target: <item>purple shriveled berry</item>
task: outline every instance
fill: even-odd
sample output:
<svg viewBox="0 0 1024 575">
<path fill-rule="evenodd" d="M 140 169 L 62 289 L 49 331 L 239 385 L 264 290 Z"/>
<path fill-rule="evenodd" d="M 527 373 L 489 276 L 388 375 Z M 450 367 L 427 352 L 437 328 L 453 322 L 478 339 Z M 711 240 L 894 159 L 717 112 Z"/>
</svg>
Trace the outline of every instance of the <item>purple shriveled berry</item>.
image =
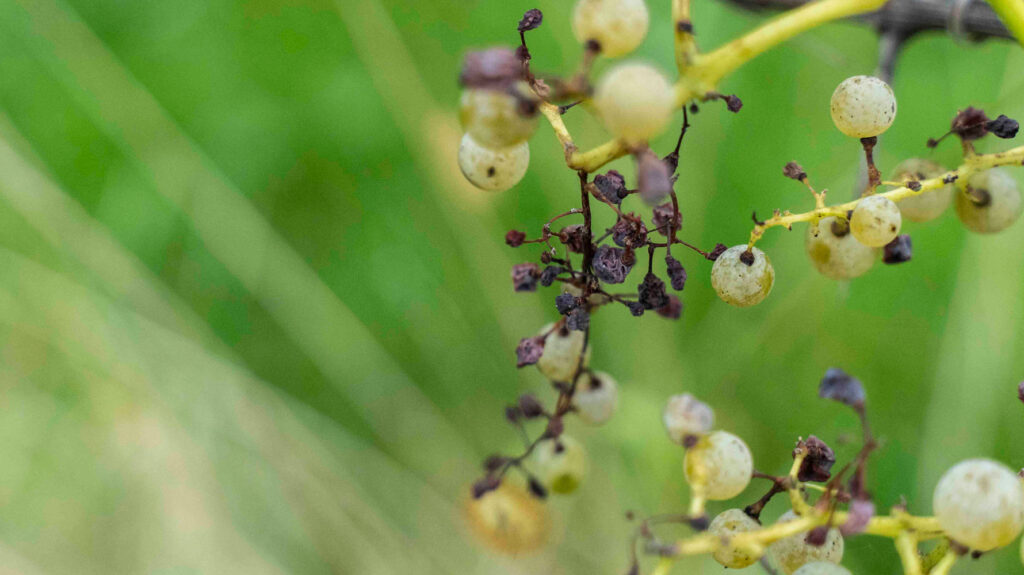
<svg viewBox="0 0 1024 575">
<path fill-rule="evenodd" d="M 866 400 L 866 396 L 862 382 L 839 368 L 829 368 L 820 383 L 819 392 L 820 397 L 834 400 L 854 408 L 862 408 Z"/>
<path fill-rule="evenodd" d="M 906 234 L 901 234 L 888 244 L 884 248 L 883 262 L 887 264 L 900 264 L 911 260 L 912 256 L 912 244 L 910 236 Z"/>
<path fill-rule="evenodd" d="M 672 288 L 677 291 L 681 291 L 684 289 L 687 278 L 687 272 L 680 262 L 672 256 L 666 256 L 667 271 Z"/>
<path fill-rule="evenodd" d="M 544 339 L 540 337 L 528 337 L 520 340 L 516 349 L 517 363 L 517 367 L 521 368 L 527 365 L 532 365 L 538 362 L 543 353 L 544 347 Z"/>
<path fill-rule="evenodd" d="M 612 284 L 618 284 L 623 283 L 631 270 L 632 265 L 627 265 L 623 260 L 624 249 L 608 246 L 600 246 L 595 252 L 592 265 L 595 274 L 601 281 Z"/>
<path fill-rule="evenodd" d="M 517 247 L 521 246 L 524 242 L 526 238 L 526 234 L 524 232 L 516 230 L 511 230 L 506 233 L 505 240 L 506 244 L 511 247 Z"/>
<path fill-rule="evenodd" d="M 519 292 L 529 291 L 528 292 L 536 291 L 538 278 L 540 277 L 539 265 L 532 263 L 518 264 L 513 266 L 511 273 L 514 291 Z"/>
</svg>

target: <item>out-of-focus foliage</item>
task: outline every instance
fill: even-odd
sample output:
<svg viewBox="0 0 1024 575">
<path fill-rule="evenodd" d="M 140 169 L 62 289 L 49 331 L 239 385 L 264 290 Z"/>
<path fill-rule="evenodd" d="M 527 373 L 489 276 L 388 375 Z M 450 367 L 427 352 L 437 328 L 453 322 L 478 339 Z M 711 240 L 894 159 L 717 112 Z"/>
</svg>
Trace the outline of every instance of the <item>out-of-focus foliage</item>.
<svg viewBox="0 0 1024 575">
<path fill-rule="evenodd" d="M 532 139 L 532 169 L 518 189 L 499 195 L 482 194 L 461 181 L 455 166 L 458 63 L 468 48 L 516 41 L 515 24 L 525 8 L 544 9 L 544 25 L 530 35 L 536 70 L 568 71 L 578 63 L 567 2 L 311 0 L 129 2 L 109 0 L 0 0 L 0 537 L 0 571 L 26 573 L 619 573 L 626 569 L 627 508 L 643 514 L 685 506 L 680 449 L 666 439 L 659 416 L 666 397 L 689 390 L 716 407 L 719 425 L 746 438 L 762 471 L 782 472 L 796 436 L 819 435 L 849 457 L 839 438 L 856 430 L 853 416 L 815 398 L 816 381 L 830 365 L 840 365 L 866 382 L 874 428 L 885 440 L 872 471 L 872 489 L 881 510 L 906 495 L 913 511 L 927 514 L 931 490 L 944 468 L 966 456 L 990 456 L 1021 467 L 1024 413 L 1012 394 L 1024 373 L 1024 224 L 992 238 L 969 235 L 949 212 L 933 224 L 907 225 L 916 246 L 912 263 L 878 268 L 849 286 L 820 278 L 804 258 L 801 233 L 772 232 L 760 245 L 773 258 L 778 278 L 772 297 L 756 309 L 738 310 L 717 301 L 708 283 L 709 263 L 690 258 L 685 316 L 678 324 L 610 308 L 593 317 L 594 365 L 620 381 L 621 412 L 599 432 L 570 427 L 591 452 L 591 473 L 576 495 L 551 502 L 558 540 L 538 555 L 512 560 L 488 555 L 466 538 L 459 508 L 484 453 L 516 444 L 516 435 L 501 423 L 501 406 L 525 390 L 548 393 L 535 370 L 514 371 L 514 343 L 554 317 L 553 292 L 514 295 L 507 281 L 509 265 L 532 256 L 503 246 L 504 230 L 534 229 L 576 201 L 576 182 L 546 126 Z M 785 161 L 800 160 L 815 184 L 847 197 L 856 180 L 858 145 L 832 128 L 827 101 L 839 80 L 874 69 L 875 37 L 860 26 L 839 23 L 807 34 L 744 67 L 722 87 L 744 99 L 739 115 L 710 103 L 694 118 L 681 161 L 682 237 L 704 246 L 745 240 L 751 210 L 808 206 L 807 191 L 779 175 Z M 909 44 L 894 80 L 900 114 L 881 142 L 882 171 L 906 157 L 925 153 L 924 140 L 943 132 L 956 108 L 971 105 L 1016 117 L 1024 116 L 1024 54 L 1008 42 L 966 46 L 936 35 Z M 694 7 L 700 43 L 714 47 L 760 19 L 704 0 Z M 846 564 L 856 573 L 886 572 L 897 563 L 886 542 L 859 538 L 848 542 Z M 668 1 L 650 2 L 653 27 L 639 57 L 671 69 Z M 605 137 L 580 109 L 566 117 L 580 142 L 598 143 Z M 1015 551 L 972 563 L 975 574 L 1012 571 Z M 945 163 L 958 158 L 951 142 L 932 155 Z M 694 559 L 691 568 L 717 574 L 720 567 Z M 673 135 L 654 144 L 667 152 Z"/>
</svg>

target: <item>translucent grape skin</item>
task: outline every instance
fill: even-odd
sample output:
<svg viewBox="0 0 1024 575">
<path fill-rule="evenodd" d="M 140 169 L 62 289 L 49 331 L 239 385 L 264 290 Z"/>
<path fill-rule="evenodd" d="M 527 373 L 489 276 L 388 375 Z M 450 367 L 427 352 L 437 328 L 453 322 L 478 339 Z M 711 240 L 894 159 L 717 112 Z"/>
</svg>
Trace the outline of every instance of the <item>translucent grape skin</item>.
<svg viewBox="0 0 1024 575">
<path fill-rule="evenodd" d="M 728 249 L 720 255 L 713 264 L 711 278 L 713 287 L 722 300 L 737 307 L 748 307 L 757 304 L 770 294 L 774 281 L 774 270 L 768 257 L 758 248 L 751 248 L 753 262 L 749 265 L 742 260 L 747 258 L 743 254 L 749 249 L 745 243 Z"/>
<path fill-rule="evenodd" d="M 536 113 L 530 114 L 524 112 L 520 99 L 507 92 L 490 89 L 475 88 L 464 90 L 460 104 L 460 120 L 465 131 L 480 145 L 491 150 L 498 150 L 519 144 L 529 139 L 538 125 L 538 117 Z M 528 87 L 522 90 L 527 94 Z"/>
<path fill-rule="evenodd" d="M 1016 180 L 1007 170 L 1000 168 L 993 168 L 973 175 L 968 181 L 969 189 L 975 191 L 973 195 L 962 191 L 956 194 L 955 206 L 957 214 L 964 226 L 977 233 L 996 233 L 1007 228 L 1019 219 L 1023 209 L 1021 193 Z M 980 194 L 981 198 L 976 197 Z"/>
<path fill-rule="evenodd" d="M 1024 489 L 1017 474 L 1001 463 L 985 459 L 971 459 L 959 463 L 947 471 L 938 482 L 933 495 L 933 510 L 941 527 L 955 541 L 979 551 L 988 551 L 1011 543 L 1024 528 Z"/>
<path fill-rule="evenodd" d="M 857 205 L 850 220 L 850 228 L 855 238 L 864 245 L 871 247 L 882 247 L 891 242 L 899 233 L 902 223 L 902 218 L 898 207 L 895 202 L 883 196 L 873 195 L 862 199 Z"/>
<path fill-rule="evenodd" d="M 563 382 L 570 382 L 575 375 L 579 365 L 580 355 L 584 347 L 585 337 L 583 331 L 569 330 L 563 327 L 550 333 L 546 339 L 543 352 L 537 364 L 539 371 L 552 381 Z M 583 367 L 588 367 L 592 349 L 588 345 L 583 360 Z M 539 332 L 540 336 L 551 330 L 554 324 L 548 324 Z"/>
<path fill-rule="evenodd" d="M 938 189 L 922 192 L 918 195 L 906 198 L 897 203 L 903 217 L 916 222 L 924 222 L 934 220 L 946 210 L 952 201 L 954 189 L 954 184 L 948 184 Z M 894 170 L 890 179 L 898 182 L 919 181 L 940 176 L 946 172 L 945 168 L 939 164 L 930 160 L 918 158 L 910 158 L 900 163 Z"/>
<path fill-rule="evenodd" d="M 699 445 L 686 451 L 684 462 L 684 470 L 688 482 L 692 484 L 700 474 L 698 466 L 703 465 L 705 483 L 705 496 L 710 500 L 726 500 L 740 494 L 749 484 L 753 470 L 753 460 L 749 448 L 740 437 L 724 431 L 715 431 L 706 437 Z"/>
<path fill-rule="evenodd" d="M 836 127 L 845 135 L 856 138 L 876 137 L 886 131 L 893 122 L 897 111 L 896 100 L 891 87 L 879 78 L 861 75 L 849 78 L 840 83 L 831 97 L 831 114 Z"/>
<path fill-rule="evenodd" d="M 702 435 L 709 432 L 714 424 L 714 414 L 712 409 L 706 404 L 698 400 L 689 393 L 672 396 L 668 401 L 663 412 L 663 422 L 671 441 L 683 446 L 688 436 Z"/>
<path fill-rule="evenodd" d="M 470 183 L 481 189 L 489 191 L 504 191 L 513 187 L 523 178 L 529 165 L 530 153 L 528 143 L 524 142 L 508 148 L 493 150 L 479 144 L 469 134 L 465 134 L 461 141 L 458 152 L 458 164 L 463 174 Z"/>
<path fill-rule="evenodd" d="M 708 528 L 709 533 L 722 538 L 726 542 L 732 535 L 758 530 L 761 526 L 759 522 L 748 515 L 742 509 L 734 508 L 725 511 L 716 516 Z M 716 561 L 725 567 L 735 569 L 741 569 L 749 566 L 758 561 L 760 556 L 754 554 L 749 550 L 737 548 L 729 543 L 725 543 L 714 552 L 713 557 Z"/>
<path fill-rule="evenodd" d="M 578 0 L 573 11 L 572 28 L 576 38 L 582 45 L 592 41 L 598 45 L 601 55 L 609 57 L 618 57 L 633 51 L 642 43 L 649 25 L 649 16 L 647 8 L 643 0 Z"/>
<path fill-rule="evenodd" d="M 838 280 L 846 280 L 861 276 L 872 268 L 877 258 L 877 251 L 859 242 L 850 232 L 848 222 L 842 221 L 837 224 L 835 216 L 822 219 L 816 227 L 812 225 L 808 226 L 805 241 L 805 250 L 818 272 L 827 277 Z"/>
<path fill-rule="evenodd" d="M 800 568 L 809 563 L 825 561 L 837 564 L 842 560 L 844 549 L 844 541 L 838 529 L 834 528 L 828 530 L 825 543 L 819 547 L 806 542 L 807 533 L 800 533 L 778 540 L 770 546 L 770 552 L 777 566 L 788 575 L 792 575 Z M 778 518 L 778 523 L 794 520 L 798 516 L 791 509 Z"/>
<path fill-rule="evenodd" d="M 842 566 L 826 561 L 819 561 L 808 563 L 796 570 L 794 575 L 851 575 L 851 572 Z"/>
<path fill-rule="evenodd" d="M 602 372 L 594 372 L 582 375 L 577 385 L 577 389 L 573 397 L 573 404 L 580 419 L 589 425 L 602 425 L 611 419 L 617 407 L 618 401 L 618 384 L 609 374 Z"/>
<path fill-rule="evenodd" d="M 675 107 L 675 96 L 673 88 L 664 75 L 651 65 L 633 62 L 620 64 L 609 71 L 600 79 L 594 95 L 593 102 L 605 126 L 612 134 L 631 143 L 638 143 L 646 141 L 662 132 L 668 124 Z"/>
<path fill-rule="evenodd" d="M 555 494 L 569 494 L 575 491 L 582 481 L 586 471 L 586 459 L 585 452 L 581 444 L 570 436 L 563 434 L 557 438 L 541 440 L 537 445 L 531 455 L 531 463 L 530 468 L 545 487 Z"/>
</svg>

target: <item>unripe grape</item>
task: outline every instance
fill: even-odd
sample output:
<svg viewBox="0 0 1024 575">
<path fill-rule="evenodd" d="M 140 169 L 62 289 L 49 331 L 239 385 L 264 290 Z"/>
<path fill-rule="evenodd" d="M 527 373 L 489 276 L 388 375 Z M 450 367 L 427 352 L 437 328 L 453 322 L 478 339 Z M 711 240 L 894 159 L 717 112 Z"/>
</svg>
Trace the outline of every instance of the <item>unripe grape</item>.
<svg viewBox="0 0 1024 575">
<path fill-rule="evenodd" d="M 539 442 L 531 455 L 531 469 L 543 485 L 552 492 L 560 494 L 569 494 L 576 490 L 581 482 L 586 470 L 586 460 L 584 448 L 572 437 L 563 434 L 557 438 L 546 439 Z"/>
<path fill-rule="evenodd" d="M 603 372 L 594 372 L 580 376 L 573 398 L 573 404 L 581 420 L 592 425 L 602 425 L 610 419 L 616 410 L 618 402 L 618 387 L 614 378 Z"/>
<path fill-rule="evenodd" d="M 817 226 L 808 226 L 805 241 L 805 248 L 807 253 L 818 272 L 827 277 L 838 280 L 851 279 L 863 275 L 874 265 L 876 258 L 876 250 L 857 241 L 850 232 L 849 224 L 844 220 L 837 220 L 834 216 L 821 219 Z"/>
<path fill-rule="evenodd" d="M 533 133 L 537 125 L 537 117 L 535 105 L 530 100 L 530 94 L 521 85 L 517 85 L 514 89 L 523 93 L 522 99 L 505 91 L 477 88 L 465 90 L 461 96 L 460 119 L 463 127 L 472 138 L 483 147 L 495 150 L 509 147 L 526 141 Z"/>
<path fill-rule="evenodd" d="M 753 462 L 751 452 L 743 440 L 733 434 L 723 431 L 716 431 L 707 436 L 693 448 L 687 450 L 684 462 L 684 469 L 687 481 L 692 485 L 703 479 L 706 497 L 710 500 L 725 500 L 734 497 L 743 491 L 750 482 L 753 469 Z"/>
<path fill-rule="evenodd" d="M 651 65 L 640 63 L 623 63 L 613 68 L 602 77 L 595 92 L 593 102 L 607 129 L 616 136 L 633 143 L 649 140 L 665 129 L 674 110 L 674 90 L 664 76 Z"/>
<path fill-rule="evenodd" d="M 841 561 L 844 549 L 844 540 L 837 528 L 832 528 L 828 530 L 824 545 L 818 546 L 812 545 L 806 541 L 807 533 L 799 533 L 777 541 L 771 545 L 770 552 L 777 566 L 788 575 L 793 575 L 798 569 L 807 564 L 815 562 L 829 562 L 837 564 Z M 791 509 L 778 518 L 778 523 L 791 521 L 799 517 Z"/>
<path fill-rule="evenodd" d="M 747 567 L 758 561 L 760 556 L 755 550 L 737 548 L 728 540 L 735 534 L 755 531 L 761 528 L 760 523 L 748 515 L 742 509 L 735 508 L 727 510 L 716 516 L 707 530 L 712 534 L 723 539 L 723 545 L 714 552 L 713 556 L 716 561 L 727 568 L 739 569 Z"/>
<path fill-rule="evenodd" d="M 850 222 L 850 227 L 854 237 L 865 246 L 876 247 L 882 247 L 891 242 L 898 235 L 902 221 L 900 211 L 895 202 L 883 196 L 873 195 L 860 200 L 854 210 Z"/>
<path fill-rule="evenodd" d="M 970 459 L 957 464 L 945 473 L 936 486 L 933 499 L 933 510 L 940 525 L 950 538 L 975 550 L 986 551 L 1009 544 L 1019 535 L 1024 525 L 1024 488 L 1018 475 L 1001 463 L 985 459 Z"/>
<path fill-rule="evenodd" d="M 631 52 L 641 44 L 647 31 L 649 23 L 649 16 L 647 8 L 643 0 L 578 0 L 573 13 L 572 28 L 577 41 L 584 44 L 590 41 L 597 42 L 602 56 L 617 57 Z"/>
<path fill-rule="evenodd" d="M 467 521 L 472 531 L 480 541 L 493 550 L 511 555 L 517 555 L 535 550 L 542 546 L 547 538 L 549 525 L 547 510 L 543 503 L 520 486 L 512 484 L 506 479 L 499 488 L 469 501 L 466 510 Z"/>
<path fill-rule="evenodd" d="M 748 247 L 745 243 L 727 249 L 714 262 L 711 275 L 712 285 L 722 300 L 737 307 L 747 307 L 760 303 L 771 291 L 775 278 L 774 270 L 768 257 L 758 248 L 750 248 L 751 256 L 747 256 Z"/>
<path fill-rule="evenodd" d="M 504 191 L 516 185 L 526 173 L 530 156 L 528 143 L 524 142 L 508 148 L 492 149 L 482 146 L 467 133 L 462 138 L 458 153 L 458 161 L 460 169 L 469 182 L 481 189 L 491 191 Z"/>
<path fill-rule="evenodd" d="M 952 201 L 954 187 L 951 183 L 938 189 L 932 190 L 901 200 L 898 205 L 903 217 L 916 222 L 923 222 L 933 220 L 943 213 Z M 891 180 L 905 182 L 929 179 L 943 175 L 946 171 L 940 164 L 926 159 L 916 158 L 911 158 L 900 163 L 893 172 Z"/>
<path fill-rule="evenodd" d="M 576 330 L 569 330 L 563 327 L 552 331 L 546 338 L 543 352 L 537 364 L 538 368 L 542 374 L 552 381 L 563 382 L 570 382 L 576 374 L 579 364 L 580 356 L 583 351 L 585 337 L 584 332 Z M 582 367 L 588 366 L 591 354 L 591 347 L 587 346 Z M 540 336 L 551 330 L 554 324 L 549 324 L 540 330 Z"/>
<path fill-rule="evenodd" d="M 856 138 L 864 138 L 878 136 L 887 130 L 893 122 L 897 111 L 896 100 L 891 87 L 883 81 L 875 77 L 861 75 L 845 79 L 835 90 L 831 99 L 831 115 L 836 126 L 845 135 Z"/>
<path fill-rule="evenodd" d="M 850 571 L 843 567 L 830 562 L 820 561 L 808 563 L 798 569 L 793 575 L 851 575 Z"/>
<path fill-rule="evenodd" d="M 688 436 L 699 436 L 707 433 L 712 429 L 714 422 L 714 412 L 709 406 L 687 393 L 670 397 L 663 412 L 663 422 L 671 440 L 677 444 L 684 445 Z"/>
<path fill-rule="evenodd" d="M 958 216 L 966 228 L 979 233 L 995 233 L 1007 228 L 1019 218 L 1022 212 L 1022 197 L 1016 180 L 1007 170 L 1000 168 L 993 168 L 970 176 L 968 182 L 969 192 L 960 192 L 956 194 L 955 208 Z"/>
</svg>

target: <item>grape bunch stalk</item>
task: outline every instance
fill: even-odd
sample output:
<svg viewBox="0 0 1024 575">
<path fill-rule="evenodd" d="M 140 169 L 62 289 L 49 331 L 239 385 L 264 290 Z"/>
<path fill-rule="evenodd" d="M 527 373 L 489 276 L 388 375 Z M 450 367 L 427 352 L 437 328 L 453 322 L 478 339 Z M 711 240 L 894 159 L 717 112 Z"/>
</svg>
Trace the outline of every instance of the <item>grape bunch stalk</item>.
<svg viewBox="0 0 1024 575">
<path fill-rule="evenodd" d="M 755 245 L 768 229 L 807 223 L 805 249 L 815 269 L 831 279 L 847 280 L 863 275 L 880 259 L 888 265 L 909 261 L 913 252 L 909 235 L 902 233 L 902 220 L 927 221 L 936 218 L 952 203 L 965 227 L 976 233 L 994 233 L 1013 225 L 1023 210 L 1020 189 L 1003 167 L 1024 165 L 1024 146 L 993 153 L 979 153 L 975 146 L 985 136 L 1012 139 L 1020 128 L 1015 120 L 969 107 L 957 112 L 946 135 L 926 142 L 931 149 L 950 137 L 959 138 L 964 162 L 952 170 L 925 159 L 911 158 L 898 165 L 886 181 L 873 159 L 879 136 L 891 126 L 897 114 L 896 96 L 886 82 L 870 76 L 852 76 L 839 85 L 831 97 L 831 116 L 839 131 L 859 141 L 868 166 L 868 183 L 858 199 L 829 206 L 826 190 L 817 191 L 802 166 L 790 161 L 781 172 L 809 189 L 815 207 L 805 212 L 776 210 L 764 221 L 753 212 L 754 225 L 747 242 L 703 249 L 681 238 L 683 219 L 675 189 L 680 155 L 692 115 L 703 105 L 720 101 L 732 114 L 742 111 L 741 98 L 719 92 L 716 84 L 747 61 L 795 35 L 826 22 L 878 9 L 884 0 L 818 0 L 785 13 L 713 51 L 703 53 L 696 44 L 689 0 L 672 0 L 677 78 L 674 83 L 654 65 L 633 60 L 615 64 L 592 84 L 591 70 L 596 59 L 622 57 L 641 45 L 650 23 L 644 0 L 576 0 L 571 25 L 582 51 L 578 69 L 565 76 L 535 73 L 526 36 L 544 22 L 540 10 L 528 10 L 518 24 L 518 45 L 467 53 L 459 79 L 464 89 L 459 110 L 465 132 L 458 150 L 458 165 L 469 182 L 486 191 L 503 191 L 516 187 L 530 167 L 529 139 L 544 117 L 563 147 L 566 166 L 577 173 L 579 204 L 550 218 L 536 235 L 513 229 L 504 236 L 509 247 L 540 246 L 539 261 L 514 265 L 510 276 L 516 293 L 560 285 L 554 304 L 560 318 L 520 341 L 516 349 L 517 367 L 536 365 L 557 394 L 549 405 L 529 392 L 505 409 L 505 419 L 520 433 L 524 447 L 519 454 L 494 454 L 485 459 L 483 476 L 473 484 L 468 513 L 475 532 L 493 548 L 515 554 L 541 547 L 547 537 L 545 497 L 573 493 L 588 469 L 583 446 L 565 433 L 566 419 L 574 414 L 590 426 L 604 423 L 615 413 L 619 390 L 612 375 L 591 369 L 591 316 L 602 307 L 621 304 L 634 317 L 651 311 L 670 320 L 681 317 L 688 272 L 678 256 L 684 248 L 711 262 L 710 282 L 721 300 L 740 308 L 763 302 L 775 285 L 775 271 L 767 255 Z M 814 506 L 804 499 L 811 477 L 828 477 L 827 445 L 815 438 L 799 442 L 789 476 L 773 477 L 754 472 L 749 451 L 741 439 L 713 428 L 713 412 L 687 393 L 671 399 L 663 417 L 671 438 L 686 449 L 684 468 L 693 492 L 689 512 L 676 516 L 704 533 L 684 542 L 662 543 L 653 536 L 654 519 L 642 521 L 637 537 L 646 539 L 646 549 L 664 558 L 657 569 L 664 574 L 676 557 L 709 552 L 724 564 L 761 560 L 768 545 L 811 560 L 774 558 L 786 574 L 843 573 L 827 562 L 842 554 L 842 539 L 834 540 L 832 527 L 845 535 L 866 532 L 895 537 L 907 573 L 944 573 L 965 550 L 991 550 L 927 518 L 913 518 L 897 508 L 890 517 L 877 517 L 864 485 L 868 455 L 874 450 L 858 381 L 860 401 L 841 399 L 856 409 L 864 422 L 864 449 L 853 465 L 849 487 L 839 483 L 847 469 L 828 482 Z M 778 525 L 759 529 L 757 505 L 709 523 L 703 509 L 706 501 L 733 498 L 753 477 L 772 479 L 772 489 L 760 506 L 777 493 L 789 493 L 794 515 Z M 590 110 L 613 136 L 608 142 L 588 150 L 579 149 L 563 119 L 574 110 Z M 677 112 L 682 115 L 675 147 L 662 157 L 650 148 L 649 141 L 669 129 Z M 1010 30 L 1024 30 L 1024 15 L 1007 0 L 991 0 Z M 917 560 L 917 542 L 946 537 L 949 542 L 935 557 Z M 598 173 L 608 163 L 628 155 L 635 166 L 634 182 L 615 169 Z M 614 226 L 595 231 L 592 207 L 599 205 L 615 214 Z M 800 471 L 808 460 L 821 468 L 810 477 Z M 643 268 L 642 278 L 630 280 L 634 266 Z M 612 287 L 629 283 L 635 292 Z"/>
</svg>

